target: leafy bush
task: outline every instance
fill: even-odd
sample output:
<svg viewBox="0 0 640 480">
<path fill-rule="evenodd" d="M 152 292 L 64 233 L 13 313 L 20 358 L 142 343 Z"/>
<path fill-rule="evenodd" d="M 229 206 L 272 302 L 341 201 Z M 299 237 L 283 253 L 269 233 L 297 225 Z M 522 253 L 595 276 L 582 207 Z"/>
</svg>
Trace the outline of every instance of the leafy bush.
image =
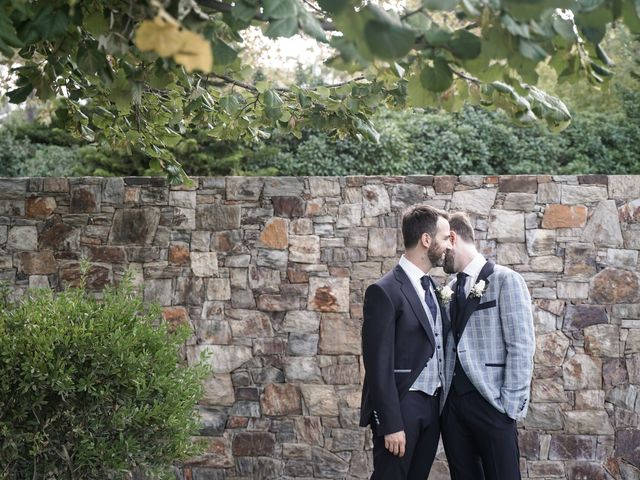
<svg viewBox="0 0 640 480">
<path fill-rule="evenodd" d="M 130 470 L 168 476 L 171 463 L 198 453 L 191 437 L 200 425 L 194 408 L 202 393 L 201 382 L 207 372 L 204 366 L 188 367 L 179 365 L 177 353 L 189 333 L 182 328 L 172 333 L 165 323 L 157 325 L 160 311 L 158 306 L 147 307 L 133 292 L 128 278 L 116 288 L 105 290 L 102 300 L 95 299 L 80 288 L 71 288 L 55 295 L 49 290 L 37 291 L 16 305 L 5 305 L 0 312 L 0 478 L 17 479 L 123 479 Z"/>
<path fill-rule="evenodd" d="M 640 173 L 640 92 L 618 86 L 617 93 L 622 108 L 616 113 L 578 112 L 568 130 L 555 135 L 536 125 L 528 128 L 517 127 L 502 113 L 469 106 L 455 114 L 432 111 L 383 111 L 373 120 L 381 136 L 378 144 L 351 138 L 335 138 L 323 132 L 307 131 L 300 140 L 289 134 L 276 131 L 266 141 L 250 143 L 218 142 L 204 130 L 188 130 L 172 152 L 189 175 L 212 176 L 241 175 L 322 175 L 493 174 L 522 174 L 526 173 L 569 174 L 591 173 L 624 174 Z M 101 176 L 158 175 L 162 173 L 149 168 L 149 160 L 142 152 L 116 153 L 94 145 L 74 146 L 71 138 L 54 129 L 48 135 L 41 127 L 22 127 L 8 132 L 0 127 L 0 175 L 97 175 Z M 47 150 L 51 144 L 60 146 L 53 150 Z"/>
<path fill-rule="evenodd" d="M 6 127 L 0 127 L 0 176 L 9 177 L 20 176 L 20 168 L 25 162 L 35 154 L 36 148 L 28 139 L 22 139 L 16 138 L 14 131 Z"/>
<path fill-rule="evenodd" d="M 34 154 L 26 158 L 17 168 L 20 176 L 43 176 L 60 177 L 77 175 L 80 171 L 81 165 L 81 156 L 77 147 L 67 147 L 55 145 L 44 145 L 32 144 L 35 148 Z"/>
</svg>

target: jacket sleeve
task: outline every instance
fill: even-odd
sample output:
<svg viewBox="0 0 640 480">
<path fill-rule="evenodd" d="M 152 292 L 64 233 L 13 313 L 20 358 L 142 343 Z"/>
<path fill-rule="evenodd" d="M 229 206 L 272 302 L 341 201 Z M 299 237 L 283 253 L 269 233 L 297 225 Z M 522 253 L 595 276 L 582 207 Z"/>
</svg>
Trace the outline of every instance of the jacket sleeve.
<svg viewBox="0 0 640 480">
<path fill-rule="evenodd" d="M 501 391 L 501 400 L 507 415 L 516 420 L 524 418 L 527 412 L 530 392 L 530 386 L 533 370 L 533 361 L 535 349 L 535 337 L 530 295 L 525 281 L 517 272 L 507 271 L 503 277 L 500 290 L 498 306 L 506 350 L 506 361 L 504 382 Z"/>
<path fill-rule="evenodd" d="M 394 377 L 395 339 L 396 313 L 394 305 L 384 290 L 378 284 L 372 284 L 365 292 L 363 311 L 362 343 L 365 372 L 376 423 L 376 434 L 384 435 L 404 430 L 404 426 L 400 409 L 399 397 Z"/>
</svg>

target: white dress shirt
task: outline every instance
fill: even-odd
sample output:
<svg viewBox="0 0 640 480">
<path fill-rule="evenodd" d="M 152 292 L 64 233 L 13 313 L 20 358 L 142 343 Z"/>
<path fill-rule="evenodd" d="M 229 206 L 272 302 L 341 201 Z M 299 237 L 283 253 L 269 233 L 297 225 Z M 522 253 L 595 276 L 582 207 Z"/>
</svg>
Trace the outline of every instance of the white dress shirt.
<svg viewBox="0 0 640 480">
<path fill-rule="evenodd" d="M 407 275 L 411 282 L 416 292 L 427 317 L 433 332 L 436 344 L 434 350 L 434 355 L 427 363 L 425 367 L 409 390 L 412 391 L 422 391 L 432 396 L 436 390 L 442 386 L 444 354 L 442 339 L 442 326 L 441 313 L 438 304 L 438 300 L 431 282 L 429 289 L 437 308 L 436 318 L 432 318 L 431 312 L 426 303 L 425 296 L 426 291 L 422 288 L 421 278 L 426 275 L 423 270 L 418 267 L 410 261 L 403 255 L 400 260 L 399 264 Z"/>
<path fill-rule="evenodd" d="M 468 265 L 464 268 L 463 272 L 468 276 L 466 280 L 465 287 L 465 296 L 468 297 L 470 293 L 471 289 L 475 284 L 482 269 L 487 261 L 482 254 L 477 254 Z"/>
</svg>

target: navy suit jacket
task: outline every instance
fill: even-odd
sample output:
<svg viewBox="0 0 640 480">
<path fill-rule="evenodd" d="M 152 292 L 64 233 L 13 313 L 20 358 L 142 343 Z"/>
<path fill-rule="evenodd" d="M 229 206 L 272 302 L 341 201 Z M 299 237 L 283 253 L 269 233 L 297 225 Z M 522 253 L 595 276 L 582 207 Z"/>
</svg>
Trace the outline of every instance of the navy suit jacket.
<svg viewBox="0 0 640 480">
<path fill-rule="evenodd" d="M 400 431 L 405 429 L 400 407 L 400 402 L 434 353 L 435 345 L 435 338 L 426 313 L 413 285 L 401 266 L 397 265 L 394 269 L 368 287 L 365 293 L 363 309 L 362 346 L 365 374 L 362 395 L 360 426 L 372 425 L 375 435 L 384 435 Z M 449 327 L 445 311 L 440 308 L 443 325 L 443 334 L 446 339 Z"/>
</svg>

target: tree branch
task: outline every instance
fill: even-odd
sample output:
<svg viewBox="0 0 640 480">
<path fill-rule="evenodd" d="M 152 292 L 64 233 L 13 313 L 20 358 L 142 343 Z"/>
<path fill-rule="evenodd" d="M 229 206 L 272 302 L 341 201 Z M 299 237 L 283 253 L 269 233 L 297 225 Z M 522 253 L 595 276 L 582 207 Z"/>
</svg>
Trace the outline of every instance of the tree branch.
<svg viewBox="0 0 640 480">
<path fill-rule="evenodd" d="M 259 93 L 256 87 L 250 84 L 244 83 L 225 75 L 215 74 L 215 73 L 210 75 L 217 78 L 218 78 L 229 84 L 235 85 L 250 91 L 254 93 Z"/>
<path fill-rule="evenodd" d="M 214 74 L 210 74 L 210 76 L 217 78 L 223 81 L 223 83 L 234 85 L 249 91 L 255 94 L 259 94 L 258 89 L 253 85 L 236 80 L 226 75 Z M 310 90 L 320 87 L 330 88 L 334 88 L 360 81 L 365 80 L 365 76 L 358 76 L 346 81 L 324 85 L 319 85 Z M 278 92 L 283 93 L 291 93 L 292 89 L 279 87 L 274 89 Z M 210 84 L 214 83 L 206 79 L 204 83 Z"/>
<path fill-rule="evenodd" d="M 449 67 L 454 74 L 460 78 L 473 83 L 479 85 L 482 83 L 478 78 L 471 76 L 463 72 L 457 70 L 453 68 L 452 69 L 450 64 Z"/>
<path fill-rule="evenodd" d="M 408 12 L 401 16 L 401 20 L 405 21 L 406 20 L 410 17 L 418 13 L 424 12 L 422 7 L 410 12 Z"/>
</svg>

